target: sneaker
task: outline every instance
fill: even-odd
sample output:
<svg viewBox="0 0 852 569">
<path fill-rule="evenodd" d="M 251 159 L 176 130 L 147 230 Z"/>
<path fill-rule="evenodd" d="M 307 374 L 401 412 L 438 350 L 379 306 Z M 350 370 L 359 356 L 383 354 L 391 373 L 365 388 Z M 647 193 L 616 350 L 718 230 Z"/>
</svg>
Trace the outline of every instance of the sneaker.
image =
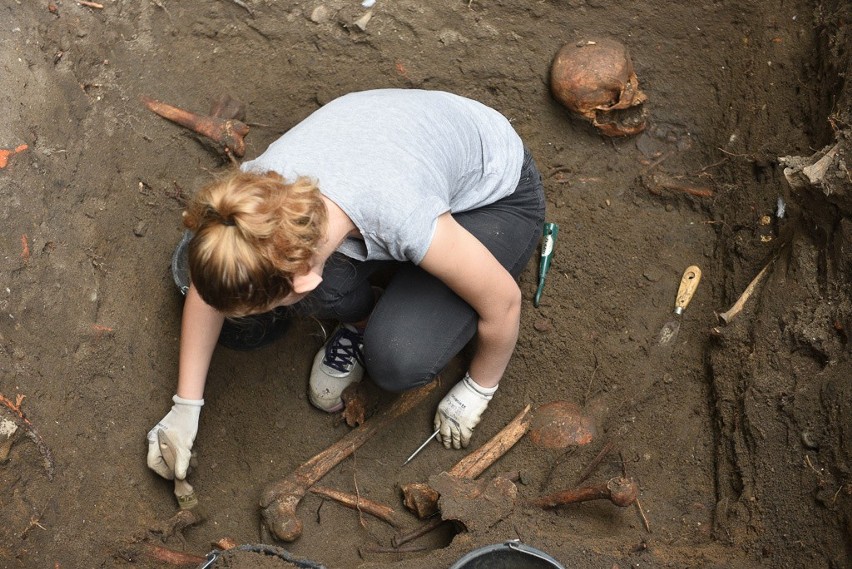
<svg viewBox="0 0 852 569">
<path fill-rule="evenodd" d="M 363 335 L 350 325 L 344 324 L 338 327 L 325 345 L 315 356 L 309 383 L 309 399 L 313 406 L 330 414 L 342 410 L 344 406 L 341 396 L 346 387 L 353 383 L 361 381 L 364 371 L 362 352 L 363 344 Z"/>
</svg>

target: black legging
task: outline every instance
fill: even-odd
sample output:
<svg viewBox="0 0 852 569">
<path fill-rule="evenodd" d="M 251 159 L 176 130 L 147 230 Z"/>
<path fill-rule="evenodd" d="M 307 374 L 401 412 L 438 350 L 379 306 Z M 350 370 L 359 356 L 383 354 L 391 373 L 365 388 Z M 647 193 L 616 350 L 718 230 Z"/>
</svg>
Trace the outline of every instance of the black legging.
<svg viewBox="0 0 852 569">
<path fill-rule="evenodd" d="M 438 279 L 414 264 L 392 261 L 357 261 L 335 252 L 325 263 L 321 285 L 297 305 L 256 317 L 226 321 L 219 343 L 238 349 L 247 349 L 268 343 L 286 329 L 287 312 L 346 322 L 356 322 L 370 316 L 364 335 L 364 359 L 369 377 L 386 391 L 401 392 L 430 382 L 473 337 L 477 328 L 478 317 L 474 309 Z M 453 215 L 456 221 L 478 239 L 516 279 L 528 262 L 541 236 L 545 210 L 545 202 L 541 175 L 529 151 L 525 150 L 524 162 L 518 186 L 512 194 L 490 205 Z M 396 270 L 377 303 L 368 278 L 378 270 L 391 267 Z"/>
</svg>

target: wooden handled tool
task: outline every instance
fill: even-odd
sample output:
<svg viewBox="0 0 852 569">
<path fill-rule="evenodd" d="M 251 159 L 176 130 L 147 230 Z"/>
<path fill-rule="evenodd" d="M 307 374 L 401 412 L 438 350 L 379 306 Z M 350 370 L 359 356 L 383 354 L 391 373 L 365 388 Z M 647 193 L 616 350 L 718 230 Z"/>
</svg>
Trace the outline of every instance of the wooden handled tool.
<svg viewBox="0 0 852 569">
<path fill-rule="evenodd" d="M 185 480 L 181 480 L 174 478 L 174 493 L 178 502 L 180 509 L 184 510 L 195 509 L 198 505 L 198 498 L 192 486 Z M 163 429 L 158 429 L 157 433 L 158 441 L 164 461 L 169 468 L 174 470 L 176 459 L 176 454 L 173 445 Z"/>
<path fill-rule="evenodd" d="M 677 337 L 680 327 L 681 316 L 691 301 L 701 279 L 702 273 L 700 267 L 693 265 L 687 268 L 682 277 L 677 293 L 674 310 L 674 317 L 664 324 L 658 335 L 658 343 L 661 345 L 671 344 Z"/>
</svg>

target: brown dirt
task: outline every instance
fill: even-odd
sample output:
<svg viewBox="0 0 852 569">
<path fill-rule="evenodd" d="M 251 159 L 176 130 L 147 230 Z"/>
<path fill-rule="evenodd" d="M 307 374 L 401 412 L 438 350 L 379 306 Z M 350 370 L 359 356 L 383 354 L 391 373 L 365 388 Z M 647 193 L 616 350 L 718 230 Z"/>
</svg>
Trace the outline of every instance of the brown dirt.
<svg viewBox="0 0 852 569">
<path fill-rule="evenodd" d="M 483 101 L 506 114 L 531 148 L 546 178 L 549 220 L 561 225 L 556 254 L 540 308 L 532 307 L 537 267 L 532 262 L 520 280 L 526 303 L 517 353 L 472 444 L 483 444 L 525 405 L 565 399 L 594 410 L 601 419 L 599 440 L 567 454 L 520 442 L 492 470 L 521 472 L 521 499 L 569 487 L 611 436 L 619 441 L 589 480 L 602 481 L 625 471 L 640 482 L 642 511 L 596 502 L 550 511 L 518 507 L 501 522 L 455 536 L 443 530 L 411 543 L 426 550 L 403 554 L 369 552 L 391 543 L 392 528 L 309 494 L 299 507 L 305 533 L 286 549 L 330 568 L 445 568 L 474 547 L 516 539 L 547 552 L 568 567 L 850 567 L 852 552 L 852 397 L 849 333 L 852 328 L 852 179 L 850 175 L 850 6 L 840 0 L 795 0 L 690 2 L 579 0 L 434 2 L 378 0 L 364 32 L 351 24 L 366 11 L 356 0 L 244 0 L 251 13 L 232 0 L 103 2 L 103 9 L 57 0 L 3 3 L 0 34 L 0 149 L 29 145 L 0 170 L 0 219 L 4 228 L 0 273 L 0 393 L 14 403 L 18 393 L 28 421 L 0 469 L 0 567 L 158 567 L 156 563 L 117 556 L 120 546 L 175 513 L 172 487 L 145 467 L 144 433 L 167 411 L 175 383 L 181 299 L 171 280 L 168 261 L 179 234 L 183 200 L 225 163 L 216 149 L 144 109 L 142 95 L 203 112 L 224 91 L 247 104 L 249 158 L 324 102 L 350 91 L 389 86 L 450 90 Z M 321 339 L 317 323 L 304 321 L 276 344 L 255 353 L 216 352 L 196 446 L 200 463 L 190 477 L 210 517 L 167 545 L 203 556 L 222 535 L 246 544 L 268 541 L 259 531 L 259 491 L 341 437 L 348 427 L 311 408 L 304 395 L 308 368 Z M 553 101 L 547 83 L 550 60 L 562 44 L 595 37 L 619 38 L 631 51 L 652 122 L 644 134 L 626 139 L 605 139 Z M 464 368 L 463 356 L 444 373 L 449 382 L 390 433 L 377 436 L 322 480 L 325 484 L 401 508 L 399 485 L 425 480 L 456 463 L 464 455 L 433 444 L 404 469 L 398 466 L 429 433 L 435 404 Z M 670 314 L 680 274 L 690 264 L 700 265 L 705 274 L 673 346 L 656 348 L 652 339 Z M 739 317 L 722 327 L 713 314 L 728 309 L 754 276 L 772 259 L 776 259 Z M 824 177 L 795 186 L 790 178 L 837 144 Z M 775 217 L 779 195 L 787 215 Z"/>
</svg>

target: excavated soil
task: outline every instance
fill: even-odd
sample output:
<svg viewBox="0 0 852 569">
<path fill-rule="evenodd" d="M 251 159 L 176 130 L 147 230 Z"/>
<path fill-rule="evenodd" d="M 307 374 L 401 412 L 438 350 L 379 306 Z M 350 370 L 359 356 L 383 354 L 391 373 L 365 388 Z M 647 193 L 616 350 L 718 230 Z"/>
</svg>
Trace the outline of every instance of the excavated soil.
<svg viewBox="0 0 852 569">
<path fill-rule="evenodd" d="M 355 0 L 78 1 L 6 1 L 0 8 L 0 148 L 14 151 L 0 170 L 0 276 L 0 436 L 18 426 L 0 470 L 0 568 L 167 567 L 151 555 L 125 555 L 129 544 L 150 544 L 202 557 L 224 536 L 243 544 L 276 543 L 262 528 L 258 502 L 263 489 L 342 437 L 351 427 L 310 407 L 304 394 L 311 360 L 323 341 L 320 323 L 302 320 L 275 344 L 254 352 L 217 351 L 212 364 L 190 480 L 208 513 L 207 520 L 173 535 L 151 532 L 177 511 L 171 485 L 145 467 L 145 433 L 167 412 L 175 388 L 181 302 L 169 269 L 185 199 L 227 162 L 219 148 L 146 110 L 142 95 L 202 113 L 224 92 L 246 103 L 249 159 L 315 109 L 344 92 L 384 87 L 443 89 L 477 99 L 505 113 L 530 147 L 545 177 L 549 220 L 561 228 L 541 304 L 534 308 L 537 258 L 520 277 L 525 303 L 517 352 L 472 444 L 478 448 L 527 406 L 566 399 L 590 411 L 599 423 L 594 441 L 567 451 L 544 449 L 524 438 L 482 476 L 516 472 L 517 503 L 459 533 L 449 523 L 393 552 L 391 539 L 421 523 L 402 506 L 400 487 L 447 471 L 466 454 L 432 444 L 403 469 L 402 462 L 427 437 L 438 400 L 464 371 L 465 353 L 455 360 L 426 404 L 376 436 L 323 478 L 321 484 L 388 504 L 405 520 L 401 529 L 308 493 L 298 508 L 304 534 L 284 547 L 296 557 L 330 568 L 446 568 L 475 548 L 517 539 L 573 568 L 684 567 L 852 567 L 852 294 L 852 211 L 849 5 L 839 0 L 703 1 L 528 0 L 378 1 L 369 10 Z M 550 63 L 560 46 L 599 38 L 614 38 L 628 46 L 647 104 L 648 128 L 637 136 L 609 139 L 554 101 L 548 85 Z M 623 474 L 639 481 L 639 506 L 623 508 L 599 501 L 546 510 L 525 505 L 536 496 L 569 488 L 605 447 L 608 451 L 586 481 L 594 485 Z M 656 346 L 656 334 L 671 315 L 680 274 L 697 264 L 704 274 L 673 345 Z M 750 298 L 726 325 L 720 319 L 760 273 Z"/>
</svg>

